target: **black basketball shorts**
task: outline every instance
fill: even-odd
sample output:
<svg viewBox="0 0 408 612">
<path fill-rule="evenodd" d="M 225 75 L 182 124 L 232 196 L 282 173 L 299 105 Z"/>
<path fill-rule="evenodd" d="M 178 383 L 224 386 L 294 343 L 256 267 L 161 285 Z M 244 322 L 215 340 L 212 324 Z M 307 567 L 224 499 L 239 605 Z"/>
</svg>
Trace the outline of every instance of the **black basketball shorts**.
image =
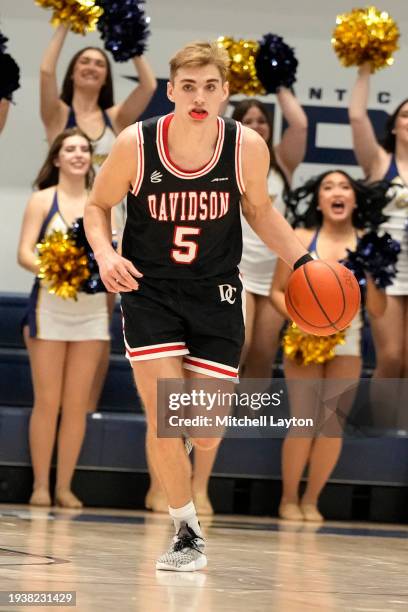
<svg viewBox="0 0 408 612">
<path fill-rule="evenodd" d="M 242 298 L 243 290 L 238 272 L 221 276 L 197 280 L 167 280 L 142 277 L 139 281 L 139 290 L 121 294 L 121 305 L 123 317 L 124 338 L 127 358 L 131 361 L 147 360 L 170 356 L 183 356 L 183 366 L 189 370 L 215 377 L 237 380 L 240 355 L 244 339 L 244 322 Z"/>
</svg>

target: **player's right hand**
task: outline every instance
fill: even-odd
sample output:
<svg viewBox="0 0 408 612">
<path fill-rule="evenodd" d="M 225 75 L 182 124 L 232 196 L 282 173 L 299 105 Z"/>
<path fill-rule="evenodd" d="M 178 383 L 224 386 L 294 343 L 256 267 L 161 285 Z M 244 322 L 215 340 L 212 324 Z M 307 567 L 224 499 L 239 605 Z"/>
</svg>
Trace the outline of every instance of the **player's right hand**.
<svg viewBox="0 0 408 612">
<path fill-rule="evenodd" d="M 97 261 L 101 278 L 108 292 L 116 293 L 123 292 L 130 292 L 138 289 L 139 285 L 136 279 L 140 278 L 144 275 L 136 269 L 132 262 L 121 256 L 112 249 L 112 251 L 98 256 Z"/>
</svg>

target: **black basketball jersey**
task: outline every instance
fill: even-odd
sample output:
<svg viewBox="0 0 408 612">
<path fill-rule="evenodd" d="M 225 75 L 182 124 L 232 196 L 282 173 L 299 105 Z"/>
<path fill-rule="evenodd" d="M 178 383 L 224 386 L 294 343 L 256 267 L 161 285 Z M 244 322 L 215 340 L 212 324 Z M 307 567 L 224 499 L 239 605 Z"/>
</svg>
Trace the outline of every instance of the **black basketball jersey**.
<svg viewBox="0 0 408 612">
<path fill-rule="evenodd" d="M 127 198 L 127 215 L 122 248 L 123 256 L 131 261 L 144 275 L 159 278 L 184 278 L 189 279 L 209 277 L 231 272 L 239 265 L 242 252 L 242 234 L 240 216 L 240 197 L 243 191 L 241 162 L 242 126 L 233 120 L 218 118 L 218 135 L 213 156 L 205 166 L 195 171 L 186 171 L 176 166 L 170 159 L 167 144 L 168 127 L 174 115 L 169 115 L 137 123 L 137 144 L 139 156 L 138 172 L 135 183 Z"/>
</svg>

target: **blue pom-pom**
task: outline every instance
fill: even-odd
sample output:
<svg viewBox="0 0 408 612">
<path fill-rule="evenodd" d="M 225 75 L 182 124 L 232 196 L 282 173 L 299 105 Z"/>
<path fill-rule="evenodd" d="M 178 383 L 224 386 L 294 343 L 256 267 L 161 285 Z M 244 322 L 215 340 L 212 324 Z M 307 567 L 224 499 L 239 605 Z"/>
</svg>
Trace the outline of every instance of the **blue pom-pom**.
<svg viewBox="0 0 408 612">
<path fill-rule="evenodd" d="M 0 100 L 4 98 L 12 102 L 12 95 L 20 86 L 19 80 L 20 78 L 20 71 L 19 67 L 15 61 L 6 51 L 6 44 L 9 40 L 0 32 Z"/>
<path fill-rule="evenodd" d="M 8 38 L 6 37 L 0 32 L 0 53 L 5 53 L 6 51 L 6 43 L 8 42 Z"/>
<path fill-rule="evenodd" d="M 397 272 L 397 266 L 398 256 L 400 252 L 400 244 L 387 233 L 379 237 L 374 231 L 370 231 L 362 236 L 359 240 L 355 251 L 348 250 L 348 256 L 344 263 L 349 268 L 359 277 L 362 275 L 369 274 L 378 288 L 383 289 L 392 284 Z"/>
<path fill-rule="evenodd" d="M 70 237 L 74 240 L 77 247 L 83 247 L 88 261 L 88 267 L 90 275 L 81 286 L 80 291 L 90 294 L 101 292 L 106 292 L 106 289 L 99 275 L 99 268 L 92 250 L 86 236 L 83 222 L 83 218 L 78 218 L 73 223 L 69 231 Z"/>
<path fill-rule="evenodd" d="M 145 15 L 144 4 L 142 1 L 132 0 L 99 0 L 98 3 L 104 10 L 103 15 L 99 18 L 97 26 L 101 34 L 101 38 L 105 41 L 104 46 L 106 50 L 112 53 L 115 61 L 120 62 L 125 62 L 133 57 L 143 55 L 147 46 L 147 40 L 150 34 L 149 28 L 150 18 Z"/>
<path fill-rule="evenodd" d="M 270 33 L 263 36 L 259 43 L 260 47 L 256 60 L 256 65 L 257 75 L 267 93 L 275 93 L 281 85 L 290 88 L 296 80 L 296 73 L 298 62 L 294 54 L 294 50 L 283 41 L 282 37 Z"/>
<path fill-rule="evenodd" d="M 86 237 L 83 220 L 83 218 L 77 218 L 73 223 L 70 229 L 70 236 L 75 242 L 77 247 L 83 247 L 87 252 L 92 250 Z"/>
<path fill-rule="evenodd" d="M 13 58 L 8 53 L 0 53 L 0 99 L 5 98 L 10 101 L 12 101 L 12 95 L 20 86 L 19 80 L 20 78 L 20 71 L 19 67 Z"/>
</svg>

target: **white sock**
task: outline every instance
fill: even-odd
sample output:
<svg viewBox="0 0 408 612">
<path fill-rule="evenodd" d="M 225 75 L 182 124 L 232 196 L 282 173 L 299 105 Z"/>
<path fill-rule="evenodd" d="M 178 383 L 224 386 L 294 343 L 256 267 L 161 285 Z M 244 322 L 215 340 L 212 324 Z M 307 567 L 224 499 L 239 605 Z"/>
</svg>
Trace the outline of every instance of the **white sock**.
<svg viewBox="0 0 408 612">
<path fill-rule="evenodd" d="M 196 513 L 196 510 L 193 502 L 191 501 L 183 507 L 177 508 L 173 508 L 169 506 L 169 511 L 170 515 L 173 520 L 176 532 L 177 533 L 180 527 L 182 521 L 186 522 L 194 531 L 198 536 L 202 537 L 202 534 Z"/>
</svg>

